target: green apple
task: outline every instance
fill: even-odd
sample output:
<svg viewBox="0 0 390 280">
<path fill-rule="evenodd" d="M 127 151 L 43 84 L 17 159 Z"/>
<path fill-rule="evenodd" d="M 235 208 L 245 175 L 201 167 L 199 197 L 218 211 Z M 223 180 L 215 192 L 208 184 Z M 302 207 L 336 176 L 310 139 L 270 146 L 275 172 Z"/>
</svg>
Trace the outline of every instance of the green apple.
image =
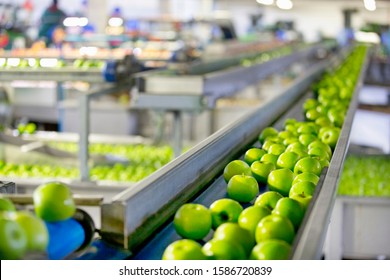
<svg viewBox="0 0 390 280">
<path fill-rule="evenodd" d="M 295 137 L 295 134 L 294 133 L 290 131 L 285 130 L 283 131 L 282 131 L 278 133 L 278 137 L 282 139 L 286 139 L 290 138 Z"/>
<path fill-rule="evenodd" d="M 295 164 L 294 171 L 295 174 L 299 174 L 305 172 L 313 173 L 318 176 L 322 175 L 321 174 L 322 168 L 321 164 L 318 159 L 310 157 L 306 157 L 301 159 Z"/>
<path fill-rule="evenodd" d="M 31 213 L 27 211 L 17 211 L 15 214 L 14 219 L 23 229 L 26 235 L 27 239 L 27 251 L 41 251 L 45 252 L 47 248 L 49 241 L 49 234 L 46 225 L 43 220 L 39 218 Z"/>
<path fill-rule="evenodd" d="M 292 185 L 292 182 L 294 178 L 294 174 L 291 170 L 286 168 L 281 168 L 283 169 L 277 169 L 273 171 L 269 174 L 267 182 L 269 189 L 269 190 L 278 192 L 282 195 L 284 196 L 288 196 L 290 189 Z"/>
<path fill-rule="evenodd" d="M 255 237 L 255 233 L 257 225 L 260 221 L 260 220 L 266 216 L 271 214 L 271 211 L 267 208 L 263 206 L 250 206 L 248 207 L 242 211 L 238 219 L 238 223 L 242 228 L 246 229 L 251 232 L 252 236 Z"/>
<path fill-rule="evenodd" d="M 318 118 L 315 121 L 315 123 L 321 127 L 332 127 L 333 125 L 333 124 L 329 119 L 327 116 L 322 116 Z"/>
<path fill-rule="evenodd" d="M 272 154 L 278 156 L 284 152 L 286 148 L 283 144 L 276 143 L 272 145 L 271 145 L 268 151 L 269 154 Z"/>
<path fill-rule="evenodd" d="M 303 182 L 298 182 L 292 185 L 289 195 L 290 196 L 294 194 L 300 194 L 309 195 L 313 195 L 316 188 L 316 186 L 313 182 L 307 181 L 301 181 Z"/>
<path fill-rule="evenodd" d="M 16 208 L 12 201 L 8 198 L 4 197 L 0 197 L 0 212 L 3 211 L 9 211 L 13 212 L 16 211 Z"/>
<path fill-rule="evenodd" d="M 233 223 L 229 222 L 229 223 L 225 223 L 221 225 L 215 230 L 214 234 L 213 239 L 219 240 L 220 239 L 228 241 L 233 243 L 235 242 L 243 248 L 246 254 L 248 257 L 252 249 L 255 245 L 255 241 L 253 237 L 249 231 L 248 230 L 241 227 L 236 223 Z"/>
<path fill-rule="evenodd" d="M 301 122 L 303 123 L 299 123 L 297 128 L 297 132 L 299 135 L 304 134 L 310 134 L 317 135 L 317 131 L 316 131 L 315 127 L 308 122 Z"/>
<path fill-rule="evenodd" d="M 290 137 L 285 139 L 284 139 L 282 143 L 284 145 L 287 147 L 288 146 L 291 144 L 298 142 L 299 142 L 299 141 L 297 137 Z"/>
<path fill-rule="evenodd" d="M 312 195 L 308 195 L 301 193 L 299 194 L 295 193 L 291 195 L 290 194 L 290 198 L 296 201 L 300 204 L 304 211 L 305 213 L 312 199 Z"/>
<path fill-rule="evenodd" d="M 289 126 L 287 125 L 292 125 L 294 126 L 299 122 L 294 118 L 289 118 L 285 120 L 284 123 L 284 127 Z"/>
<path fill-rule="evenodd" d="M 283 153 L 279 155 L 277 162 L 277 168 L 286 168 L 292 170 L 293 170 L 296 163 L 299 159 L 299 155 L 297 153 L 293 152 L 289 151 L 291 152 L 283 152 Z"/>
<path fill-rule="evenodd" d="M 317 138 L 315 135 L 311 134 L 302 134 L 300 135 L 299 135 L 298 139 L 301 144 L 307 147 L 309 144 L 318 139 Z"/>
<path fill-rule="evenodd" d="M 265 150 L 257 148 L 252 148 L 248 150 L 247 150 L 244 156 L 244 161 L 249 165 L 250 165 L 254 162 L 260 160 L 260 159 L 263 155 L 267 153 Z"/>
<path fill-rule="evenodd" d="M 321 114 L 320 118 L 323 117 L 325 117 L 327 115 L 328 109 L 328 108 L 320 104 L 320 105 L 317 106 L 316 109 L 318 112 L 319 113 Z"/>
<path fill-rule="evenodd" d="M 314 121 L 320 117 L 321 115 L 321 113 L 315 108 L 311 108 L 313 109 L 309 109 L 305 114 L 305 116 L 306 120 L 310 121 Z"/>
<path fill-rule="evenodd" d="M 272 214 L 276 214 L 287 218 L 291 221 L 294 226 L 295 231 L 297 231 L 303 219 L 305 213 L 303 207 L 297 201 L 292 199 L 288 197 L 284 197 L 278 201 L 273 211 L 272 210 Z"/>
<path fill-rule="evenodd" d="M 263 144 L 266 138 L 270 136 L 274 136 L 278 134 L 278 130 L 272 127 L 267 127 L 263 129 L 259 135 L 259 137 L 258 138 L 260 143 Z"/>
<path fill-rule="evenodd" d="M 28 123 L 25 127 L 25 132 L 29 134 L 32 134 L 36 132 L 37 127 L 35 123 Z"/>
<path fill-rule="evenodd" d="M 278 156 L 273 154 L 266 154 L 261 157 L 260 162 L 267 163 L 272 163 L 275 167 L 276 165 L 276 161 L 277 163 Z"/>
<path fill-rule="evenodd" d="M 335 109 L 334 110 L 333 108 L 328 111 L 327 115 L 329 119 L 332 123 L 335 126 L 341 128 L 344 122 L 345 112 Z"/>
<path fill-rule="evenodd" d="M 280 144 L 278 139 L 275 139 L 271 140 L 267 139 L 262 145 L 262 149 L 266 151 L 267 152 L 269 152 L 270 147 L 275 144 Z"/>
<path fill-rule="evenodd" d="M 309 148 L 308 153 L 309 156 L 316 158 L 320 160 L 328 160 L 329 162 L 330 158 L 329 153 L 324 149 L 321 147 L 311 147 L 313 148 Z"/>
<path fill-rule="evenodd" d="M 291 245 L 288 243 L 282 240 L 274 239 L 268 239 L 258 243 L 253 249 L 250 255 L 250 259 L 253 260 L 286 260 L 289 258 L 291 250 Z"/>
<path fill-rule="evenodd" d="M 289 123 L 285 124 L 284 129 L 286 130 L 284 131 L 288 131 L 291 132 L 295 137 L 297 134 L 297 122 L 295 123 Z"/>
<path fill-rule="evenodd" d="M 251 167 L 252 175 L 259 183 L 266 184 L 268 176 L 271 171 L 275 170 L 275 165 L 271 162 L 266 162 L 256 161 L 252 163 Z"/>
<path fill-rule="evenodd" d="M 327 167 L 329 166 L 330 162 L 329 160 L 325 159 L 321 159 L 319 160 L 322 168 Z"/>
<path fill-rule="evenodd" d="M 211 211 L 203 205 L 199 204 L 192 203 L 188 203 L 183 205 L 177 210 L 175 214 L 173 223 L 176 231 L 181 237 L 188 239 L 198 240 L 202 239 L 207 236 L 211 229 L 212 225 L 212 220 Z"/>
<path fill-rule="evenodd" d="M 202 246 L 194 240 L 188 239 L 181 239 L 174 242 L 167 246 L 167 247 L 164 251 L 162 256 L 162 260 L 205 260 L 208 258 L 204 254 L 202 250 Z"/>
<path fill-rule="evenodd" d="M 229 197 L 230 198 L 237 201 L 242 203 L 246 203 L 251 201 L 256 197 L 259 192 L 259 187 L 257 182 L 255 178 L 251 176 L 243 175 L 234 175 L 229 181 L 227 185 L 227 193 Z"/>
<path fill-rule="evenodd" d="M 226 184 L 234 175 L 246 175 L 250 176 L 251 175 L 251 171 L 250 167 L 245 161 L 239 160 L 234 160 L 230 162 L 229 162 L 224 169 L 223 176 L 225 180 Z"/>
<path fill-rule="evenodd" d="M 246 253 L 242 246 L 235 242 L 230 242 L 229 240 L 221 239 L 212 239 L 204 244 L 202 248 L 203 253 L 210 259 L 215 260 L 246 260 Z"/>
<path fill-rule="evenodd" d="M 211 210 L 212 220 L 212 225 L 213 229 L 215 229 L 224 223 L 231 222 L 236 223 L 240 214 L 243 210 L 243 208 L 240 203 L 234 200 L 227 198 L 224 198 L 217 200 L 212 203 L 209 208 Z"/>
<path fill-rule="evenodd" d="M 27 251 L 27 238 L 26 234 L 21 225 L 20 225 L 14 220 L 10 219 L 4 215 L 0 215 L 0 260 L 9 260 L 22 259 Z"/>
<path fill-rule="evenodd" d="M 316 99 L 312 98 L 307 98 L 309 99 L 306 99 L 303 105 L 303 108 L 305 112 L 311 109 L 316 108 L 317 104 L 318 106 L 318 101 Z"/>
<path fill-rule="evenodd" d="M 271 211 L 275 208 L 277 201 L 283 197 L 279 192 L 273 191 L 267 191 L 260 195 L 259 195 L 255 201 L 255 206 L 261 206 L 266 208 L 270 210 Z"/>
<path fill-rule="evenodd" d="M 293 179 L 292 187 L 290 190 L 290 194 L 298 190 L 298 194 L 300 190 L 304 190 L 307 194 L 308 192 L 312 195 L 313 194 L 317 184 L 319 180 L 318 176 L 312 173 L 308 172 L 304 172 L 296 176 L 294 180 Z M 300 187 L 294 187 L 294 185 L 298 185 Z M 309 191 L 310 189 L 313 191 Z"/>
<path fill-rule="evenodd" d="M 326 151 L 329 156 L 329 159 L 332 155 L 332 151 L 331 147 L 327 144 L 324 143 L 320 140 L 316 140 L 309 144 L 308 149 L 319 148 Z"/>
<path fill-rule="evenodd" d="M 257 226 L 256 231 L 256 242 L 259 243 L 265 240 L 272 239 L 277 239 L 286 241 L 288 244 L 292 244 L 295 237 L 295 231 L 292 222 L 287 218 L 276 214 L 272 214 L 265 217 L 261 220 Z"/>
<path fill-rule="evenodd" d="M 46 221 L 51 222 L 61 221 L 70 218 L 74 215 L 76 211 L 76 207 L 73 198 L 72 193 L 68 185 L 60 182 L 50 182 L 41 185 L 34 190 L 33 195 L 33 199 L 34 207 L 36 215 Z"/>
<path fill-rule="evenodd" d="M 334 149 L 337 143 L 340 133 L 340 129 L 336 127 L 325 127 L 320 131 L 320 135 L 319 136 L 322 142 L 328 145 L 333 149 Z"/>
<path fill-rule="evenodd" d="M 287 146 L 286 151 L 287 152 L 293 152 L 299 155 L 300 158 L 307 156 L 308 148 L 301 143 L 300 142 L 296 142 Z"/>
</svg>

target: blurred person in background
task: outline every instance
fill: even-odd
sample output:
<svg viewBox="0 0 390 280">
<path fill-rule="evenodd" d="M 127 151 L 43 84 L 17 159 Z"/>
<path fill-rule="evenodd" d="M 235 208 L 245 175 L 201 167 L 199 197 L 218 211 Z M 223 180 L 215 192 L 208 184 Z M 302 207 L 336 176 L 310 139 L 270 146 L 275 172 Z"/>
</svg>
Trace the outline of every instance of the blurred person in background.
<svg viewBox="0 0 390 280">
<path fill-rule="evenodd" d="M 53 34 L 56 34 L 56 29 L 64 28 L 63 27 L 63 21 L 66 17 L 66 15 L 58 6 L 58 0 L 53 0 L 51 5 L 45 10 L 41 17 L 41 19 L 38 37 L 41 39 L 45 40 L 46 44 L 49 45 L 53 43 Z"/>
</svg>

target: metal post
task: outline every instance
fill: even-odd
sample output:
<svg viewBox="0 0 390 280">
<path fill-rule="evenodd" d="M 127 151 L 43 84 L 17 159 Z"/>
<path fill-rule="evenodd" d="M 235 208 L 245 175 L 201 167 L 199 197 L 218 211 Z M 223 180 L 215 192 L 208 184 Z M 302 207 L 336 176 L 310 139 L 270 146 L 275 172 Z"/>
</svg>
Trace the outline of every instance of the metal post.
<svg viewBox="0 0 390 280">
<path fill-rule="evenodd" d="M 88 138 L 89 134 L 90 116 L 89 99 L 89 95 L 82 95 L 79 100 L 80 128 L 79 136 L 80 134 L 79 143 L 79 151 L 80 169 L 81 181 L 89 181 L 89 168 L 88 164 L 89 156 L 89 149 L 88 151 L 89 144 L 89 140 Z"/>
<path fill-rule="evenodd" d="M 63 82 L 57 82 L 56 90 L 57 94 L 57 103 L 64 101 L 65 97 L 64 93 Z M 64 111 L 64 109 L 59 106 L 58 109 L 58 131 L 61 132 L 63 131 Z"/>
<path fill-rule="evenodd" d="M 174 117 L 173 137 L 173 145 L 174 153 L 175 157 L 177 157 L 181 154 L 182 150 L 182 112 L 179 110 L 175 110 L 173 111 Z"/>
</svg>

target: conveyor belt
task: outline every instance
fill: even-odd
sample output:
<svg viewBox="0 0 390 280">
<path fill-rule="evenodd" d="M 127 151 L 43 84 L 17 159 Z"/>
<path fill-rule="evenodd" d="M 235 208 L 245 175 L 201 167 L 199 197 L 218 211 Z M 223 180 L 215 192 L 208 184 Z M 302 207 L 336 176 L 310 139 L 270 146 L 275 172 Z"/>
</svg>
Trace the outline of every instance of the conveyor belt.
<svg viewBox="0 0 390 280">
<path fill-rule="evenodd" d="M 103 205 L 102 210 L 102 233 L 103 237 L 115 243 L 123 244 L 125 248 L 135 251 L 157 230 L 171 218 L 177 208 L 182 204 L 194 198 L 194 196 L 207 187 L 221 175 L 223 169 L 228 162 L 241 156 L 246 149 L 254 143 L 262 129 L 278 121 L 283 115 L 306 91 L 315 79 L 321 75 L 325 68 L 331 65 L 331 59 L 317 64 L 307 71 L 307 74 L 296 80 L 291 87 L 278 97 L 262 107 L 257 109 L 252 113 L 220 130 L 185 154 L 159 170 L 129 190 L 116 196 L 111 204 Z"/>
</svg>

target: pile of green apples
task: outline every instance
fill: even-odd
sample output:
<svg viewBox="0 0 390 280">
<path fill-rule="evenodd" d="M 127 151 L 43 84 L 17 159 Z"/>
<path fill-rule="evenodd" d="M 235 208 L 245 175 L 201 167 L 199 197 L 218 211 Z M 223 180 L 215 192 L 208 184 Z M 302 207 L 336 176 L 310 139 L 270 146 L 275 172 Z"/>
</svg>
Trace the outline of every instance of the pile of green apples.
<svg viewBox="0 0 390 280">
<path fill-rule="evenodd" d="M 6 197 L 0 197 L 0 260 L 11 260 L 28 258 L 35 253 L 46 255 L 50 240 L 49 232 L 47 227 L 47 223 L 56 223 L 72 218 L 76 211 L 76 208 L 70 188 L 65 184 L 58 182 L 52 182 L 41 185 L 35 189 L 33 195 L 33 201 L 34 211 L 24 209 L 18 210 L 14 203 Z"/>
<path fill-rule="evenodd" d="M 99 68 L 103 68 L 105 63 L 106 62 L 102 60 L 86 59 L 77 59 L 73 61 L 73 67 L 81 69 Z"/>
<path fill-rule="evenodd" d="M 169 162 L 173 159 L 173 149 L 169 146 L 128 145 L 92 144 L 89 147 L 91 154 L 100 154 L 105 155 L 109 154 L 124 157 L 128 159 L 129 163 L 116 163 L 113 165 L 97 165 L 92 167 L 90 171 L 91 180 L 98 181 L 133 182 L 137 182 L 148 176 Z M 0 176 L 11 178 L 52 178 L 75 179 L 79 178 L 80 174 L 79 169 L 73 166 L 53 165 L 43 163 L 27 164 L 19 164 L 2 161 L 0 159 Z M 78 146 L 73 143 L 59 143 L 49 145 L 70 152 L 77 152 Z"/>
<path fill-rule="evenodd" d="M 344 167 L 339 184 L 338 195 L 344 196 L 377 197 L 390 197 L 390 161 L 388 156 L 382 155 L 351 155 L 353 154 L 347 156 L 344 165 Z"/>
<path fill-rule="evenodd" d="M 327 73 L 313 88 L 315 98 L 307 99 L 303 106 L 304 120 L 286 119 L 283 129 L 279 131 L 273 127 L 268 127 L 262 130 L 255 145 L 246 151 L 242 159 L 237 159 L 230 162 L 224 168 L 223 177 L 226 183 L 226 197 L 215 201 L 209 207 L 194 203 L 183 204 L 177 211 L 173 219 L 173 224 L 177 234 L 183 238 L 168 245 L 161 256 L 163 260 L 194 259 L 212 259 L 221 260 L 244 259 L 263 260 L 286 259 L 290 257 L 293 243 L 311 201 L 324 168 L 328 166 L 338 140 L 343 121 L 359 75 L 366 51 L 364 47 L 357 47 L 339 68 L 332 73 Z"/>
<path fill-rule="evenodd" d="M 241 60 L 240 63 L 241 66 L 248 67 L 258 64 L 264 63 L 272 59 L 291 54 L 293 50 L 291 46 L 285 46 L 274 50 L 263 52 L 262 53 L 257 55 L 250 58 L 246 58 Z"/>
</svg>

